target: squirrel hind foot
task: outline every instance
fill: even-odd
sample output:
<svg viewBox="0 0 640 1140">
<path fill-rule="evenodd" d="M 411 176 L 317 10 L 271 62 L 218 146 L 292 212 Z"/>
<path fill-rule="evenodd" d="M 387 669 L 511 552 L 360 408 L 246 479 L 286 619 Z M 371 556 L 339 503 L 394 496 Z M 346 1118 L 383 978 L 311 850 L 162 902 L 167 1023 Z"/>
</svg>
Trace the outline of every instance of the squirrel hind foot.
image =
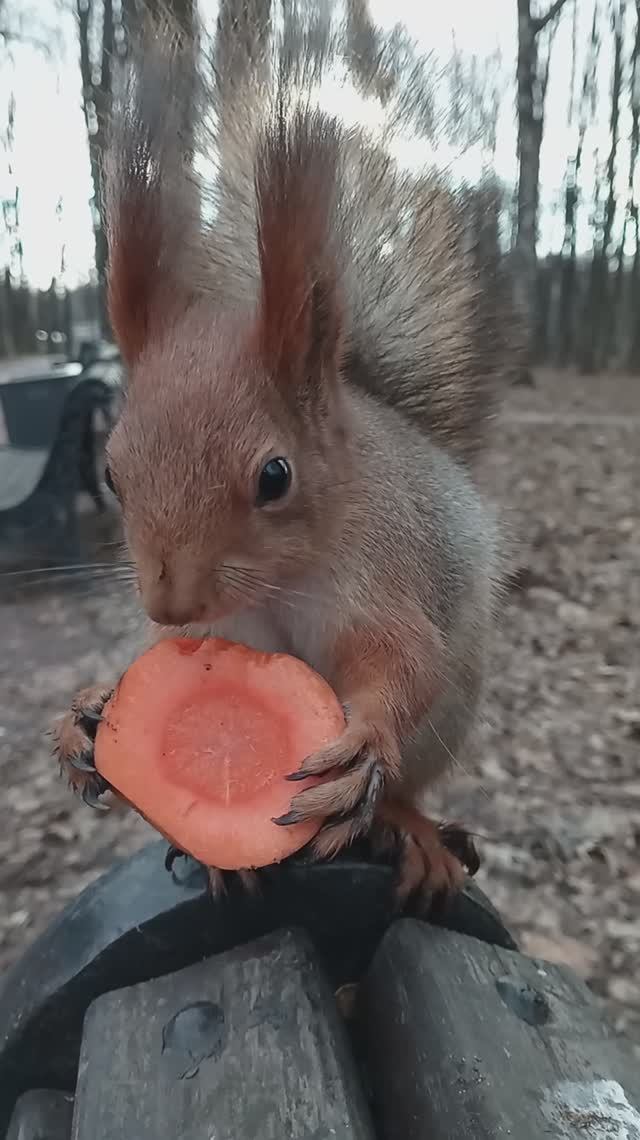
<svg viewBox="0 0 640 1140">
<path fill-rule="evenodd" d="M 381 807 L 378 818 L 380 826 L 386 836 L 393 834 L 400 847 L 398 865 L 397 900 L 403 907 L 412 899 L 416 900 L 421 910 L 434 910 L 463 888 L 468 876 L 474 876 L 480 867 L 480 860 L 472 837 L 460 823 L 437 823 L 423 815 L 413 806 L 386 800 Z"/>
</svg>

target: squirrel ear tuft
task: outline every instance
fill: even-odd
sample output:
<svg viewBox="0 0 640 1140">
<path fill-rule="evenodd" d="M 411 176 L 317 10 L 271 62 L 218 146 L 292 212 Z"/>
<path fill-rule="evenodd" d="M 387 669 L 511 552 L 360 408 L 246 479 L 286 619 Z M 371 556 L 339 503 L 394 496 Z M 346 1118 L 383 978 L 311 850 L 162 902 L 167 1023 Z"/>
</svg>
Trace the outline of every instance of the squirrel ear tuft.
<svg viewBox="0 0 640 1140">
<path fill-rule="evenodd" d="M 339 364 L 342 336 L 342 320 L 338 266 L 335 250 L 334 208 L 339 149 L 337 131 L 333 121 L 322 115 L 297 112 L 287 121 L 282 107 L 265 133 L 258 155 L 256 182 L 261 293 L 259 319 L 261 353 L 267 366 L 286 383 L 310 384 L 334 374 Z"/>
<path fill-rule="evenodd" d="M 109 238 L 108 305 L 112 328 L 125 362 L 129 367 L 135 363 L 147 342 L 152 304 L 156 288 L 162 244 L 161 221 L 158 198 L 158 188 L 150 182 L 143 183 L 137 171 L 133 176 L 123 176 L 118 188 L 117 211 L 112 205 L 109 218 Z"/>
</svg>

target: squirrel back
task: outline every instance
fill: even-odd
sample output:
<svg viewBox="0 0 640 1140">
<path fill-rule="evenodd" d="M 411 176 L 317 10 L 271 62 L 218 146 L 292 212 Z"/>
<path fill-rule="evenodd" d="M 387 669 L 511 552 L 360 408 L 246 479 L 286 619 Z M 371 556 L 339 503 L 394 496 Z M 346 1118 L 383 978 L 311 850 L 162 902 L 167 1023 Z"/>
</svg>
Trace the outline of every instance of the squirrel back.
<svg viewBox="0 0 640 1140">
<path fill-rule="evenodd" d="M 203 65 L 201 47 L 165 22 L 148 31 L 134 62 L 123 103 L 114 116 L 112 145 L 105 173 L 110 262 L 109 297 L 112 322 L 126 362 L 131 365 L 176 308 L 186 309 L 206 295 L 218 309 L 256 307 L 260 347 L 271 368 L 281 368 L 295 341 L 315 343 L 333 329 L 342 375 L 374 398 L 397 409 L 459 459 L 472 465 L 483 445 L 509 348 L 510 325 L 497 237 L 498 196 L 490 186 L 460 192 L 434 172 L 414 174 L 402 169 L 391 153 L 397 126 L 389 112 L 380 135 L 343 123 L 316 105 L 319 86 L 346 55 L 343 30 L 317 17 L 306 20 L 290 8 L 280 29 L 260 28 L 257 5 L 248 4 L 245 24 L 239 28 L 222 4 L 216 49 Z"/>
</svg>

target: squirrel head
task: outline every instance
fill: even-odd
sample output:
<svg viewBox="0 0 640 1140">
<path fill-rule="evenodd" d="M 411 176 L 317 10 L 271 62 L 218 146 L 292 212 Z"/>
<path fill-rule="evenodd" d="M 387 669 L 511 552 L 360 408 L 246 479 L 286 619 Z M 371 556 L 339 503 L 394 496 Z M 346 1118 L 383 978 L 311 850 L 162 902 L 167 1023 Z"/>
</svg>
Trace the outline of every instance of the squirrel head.
<svg viewBox="0 0 640 1140">
<path fill-rule="evenodd" d="M 259 273 L 256 303 L 226 313 L 207 293 L 186 290 L 171 269 L 179 260 L 180 237 L 174 230 L 184 212 L 163 209 L 162 194 L 177 182 L 139 145 L 118 154 L 108 195 L 111 243 L 109 290 L 112 324 L 130 375 L 122 414 L 108 445 L 108 473 L 122 505 L 126 536 L 137 571 L 142 601 L 152 619 L 168 626 L 218 620 L 262 596 L 276 598 L 285 584 L 322 557 L 339 520 L 349 465 L 349 432 L 340 370 L 343 336 L 338 267 L 333 255 L 332 196 L 339 147 L 330 119 L 302 114 L 286 119 L 281 108 L 262 138 L 255 167 L 256 225 Z"/>
<path fill-rule="evenodd" d="M 314 308 L 320 301 L 312 294 L 304 321 L 308 344 L 296 343 L 301 355 L 278 370 L 263 358 L 259 335 L 245 335 L 249 317 L 214 317 L 205 301 L 193 306 L 145 349 L 133 368 L 123 411 L 108 443 L 107 458 L 110 479 L 121 503 L 127 542 L 136 567 L 142 601 L 151 619 L 168 626 L 217 620 L 263 596 L 276 598 L 280 589 L 322 557 L 338 519 L 349 451 L 335 352 L 325 327 L 319 332 Z"/>
</svg>

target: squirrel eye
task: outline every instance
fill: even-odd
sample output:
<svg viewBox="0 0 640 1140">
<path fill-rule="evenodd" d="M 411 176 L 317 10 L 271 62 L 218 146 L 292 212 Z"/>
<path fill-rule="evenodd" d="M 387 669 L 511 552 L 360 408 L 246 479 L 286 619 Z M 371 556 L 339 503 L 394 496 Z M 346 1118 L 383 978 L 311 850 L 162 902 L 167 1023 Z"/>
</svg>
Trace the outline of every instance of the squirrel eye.
<svg viewBox="0 0 640 1140">
<path fill-rule="evenodd" d="M 109 466 L 105 466 L 104 475 L 104 480 L 107 487 L 112 494 L 117 495 L 117 493 L 111 472 Z"/>
<path fill-rule="evenodd" d="M 260 475 L 258 487 L 257 505 L 261 506 L 280 499 L 284 496 L 290 487 L 292 474 L 290 466 L 286 459 L 279 457 L 270 460 L 264 467 Z"/>
</svg>

